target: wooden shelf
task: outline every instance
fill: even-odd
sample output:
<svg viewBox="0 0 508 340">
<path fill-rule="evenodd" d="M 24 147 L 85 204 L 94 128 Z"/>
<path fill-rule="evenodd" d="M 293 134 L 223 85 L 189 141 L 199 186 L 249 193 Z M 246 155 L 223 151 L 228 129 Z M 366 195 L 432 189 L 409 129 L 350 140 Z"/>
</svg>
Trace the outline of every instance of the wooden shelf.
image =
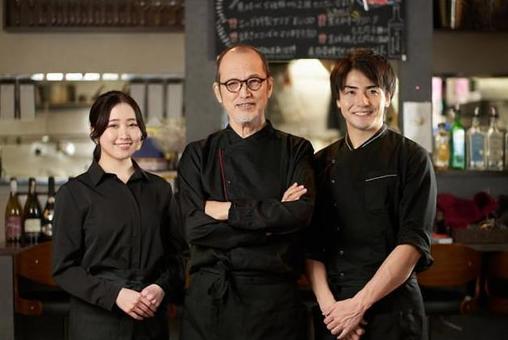
<svg viewBox="0 0 508 340">
<path fill-rule="evenodd" d="M 153 0 L 137 1 L 133 0 L 119 1 L 86 1 L 41 2 L 33 0 L 4 0 L 4 29 L 9 32 L 154 32 L 183 31 L 184 23 L 184 0 L 171 0 L 159 1 Z"/>
<path fill-rule="evenodd" d="M 499 171 L 487 170 L 457 170 L 453 169 L 445 170 L 439 170 L 435 169 L 436 176 L 449 177 L 508 177 L 508 170 Z"/>
<path fill-rule="evenodd" d="M 74 102 L 69 102 L 69 103 L 41 105 L 36 107 L 36 111 L 44 111 L 48 110 L 53 111 L 67 110 L 88 109 L 92 106 L 93 102 L 86 102 L 78 103 L 80 102 L 72 103 Z"/>
</svg>

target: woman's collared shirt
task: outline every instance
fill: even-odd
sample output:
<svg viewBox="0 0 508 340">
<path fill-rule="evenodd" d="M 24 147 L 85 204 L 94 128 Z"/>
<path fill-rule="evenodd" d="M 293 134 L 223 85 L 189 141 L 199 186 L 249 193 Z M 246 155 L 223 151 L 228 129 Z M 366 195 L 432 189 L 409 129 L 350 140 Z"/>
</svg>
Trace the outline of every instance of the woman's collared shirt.
<svg viewBox="0 0 508 340">
<path fill-rule="evenodd" d="M 120 289 L 124 287 L 138 290 L 147 284 L 155 283 L 162 287 L 166 294 L 178 291 L 182 279 L 181 264 L 178 254 L 179 247 L 175 205 L 170 185 L 160 177 L 145 172 L 135 164 L 135 172 L 125 184 L 114 175 L 106 172 L 94 161 L 88 171 L 63 185 L 57 193 L 55 211 L 54 258 L 54 278 L 61 287 L 72 295 L 90 303 L 111 310 Z"/>
</svg>

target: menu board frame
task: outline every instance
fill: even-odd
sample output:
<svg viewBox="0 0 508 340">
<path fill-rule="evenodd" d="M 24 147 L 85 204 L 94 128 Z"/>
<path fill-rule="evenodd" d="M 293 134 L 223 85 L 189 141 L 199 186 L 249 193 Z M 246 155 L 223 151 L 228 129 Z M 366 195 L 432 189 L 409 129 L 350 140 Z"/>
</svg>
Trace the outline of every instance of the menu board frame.
<svg viewBox="0 0 508 340">
<path fill-rule="evenodd" d="M 369 48 L 390 59 L 406 60 L 406 5 L 404 0 L 236 0 L 214 0 L 216 48 L 217 53 L 234 44 L 241 43 L 255 46 L 271 60 L 287 60 L 301 58 L 335 59 L 344 56 L 351 48 Z"/>
</svg>

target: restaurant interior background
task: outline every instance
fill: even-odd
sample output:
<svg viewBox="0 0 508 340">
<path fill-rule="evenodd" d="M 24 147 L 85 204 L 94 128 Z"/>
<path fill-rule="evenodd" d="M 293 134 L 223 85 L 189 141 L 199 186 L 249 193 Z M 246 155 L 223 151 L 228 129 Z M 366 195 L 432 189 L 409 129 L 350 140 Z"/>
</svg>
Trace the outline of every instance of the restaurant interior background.
<svg viewBox="0 0 508 340">
<path fill-rule="evenodd" d="M 144 159 L 146 166 L 159 171 L 169 179 L 174 178 L 175 154 L 180 153 L 186 142 L 199 139 L 225 125 L 226 117 L 212 95 L 211 86 L 215 73 L 214 20 L 213 0 L 184 0 L 184 27 L 167 29 L 115 30 L 27 30 L 5 27 L 5 0 L 0 0 L 0 16 L 3 28 L 0 32 L 0 98 L 4 114 L 0 114 L 0 221 L 4 220 L 3 209 L 9 194 L 8 179 L 12 176 L 18 177 L 21 193 L 26 192 L 27 177 L 37 177 L 40 202 L 44 205 L 47 176 L 56 176 L 58 185 L 85 170 L 89 165 L 93 146 L 88 137 L 88 109 L 94 97 L 109 89 L 127 89 L 146 109 L 147 125 L 154 144 L 162 151 L 154 160 L 151 154 Z M 447 107 L 460 103 L 465 127 L 469 128 L 475 107 L 482 107 L 481 124 L 488 125 L 488 107 L 495 104 L 500 114 L 500 127 L 508 128 L 508 32 L 505 24 L 508 20 L 508 6 L 506 1 L 479 0 L 449 1 L 406 0 L 407 42 L 406 60 L 391 60 L 399 78 L 398 89 L 388 122 L 393 127 L 404 131 L 405 102 L 429 103 L 433 109 L 428 134 L 432 135 L 440 121 L 447 119 Z M 275 84 L 275 91 L 271 100 L 268 116 L 277 127 L 310 139 L 317 150 L 340 137 L 344 127 L 333 108 L 328 82 L 332 60 L 301 59 L 271 63 Z M 508 170 L 498 172 L 458 170 L 438 172 L 438 190 L 469 199 L 477 192 L 484 191 L 493 196 L 508 195 Z M 478 322 L 476 328 L 491 327 L 491 334 L 502 334 L 500 323 L 487 323 L 483 320 L 468 323 L 452 319 L 463 328 Z M 9 115 L 5 114 L 6 93 L 16 88 L 16 109 Z M 440 6 L 450 2 L 462 4 L 461 11 L 452 24 L 446 8 Z M 445 328 L 446 338 L 464 338 L 466 332 Z M 505 16 L 500 19 L 483 11 L 487 3 Z M 0 243 L 4 242 L 4 225 L 0 222 Z"/>
</svg>

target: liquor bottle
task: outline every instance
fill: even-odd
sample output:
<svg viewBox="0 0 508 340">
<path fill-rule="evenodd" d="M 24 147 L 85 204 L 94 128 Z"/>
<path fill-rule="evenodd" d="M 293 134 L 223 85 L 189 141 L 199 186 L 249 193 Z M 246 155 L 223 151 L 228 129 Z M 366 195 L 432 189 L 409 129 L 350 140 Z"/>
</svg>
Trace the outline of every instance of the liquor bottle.
<svg viewBox="0 0 508 340">
<path fill-rule="evenodd" d="M 434 163 L 435 167 L 441 170 L 447 170 L 449 165 L 450 159 L 450 148 L 449 135 L 447 130 L 446 132 L 445 123 L 443 122 L 438 124 L 438 130 L 435 135 L 434 144 Z"/>
<path fill-rule="evenodd" d="M 467 142 L 467 153 L 468 169 L 477 170 L 484 170 L 486 166 L 486 133 L 481 130 L 480 126 L 479 113 L 480 115 L 479 107 L 476 107 L 475 109 L 471 128 L 467 132 L 466 136 Z"/>
<path fill-rule="evenodd" d="M 503 170 L 504 146 L 504 133 L 499 129 L 498 124 L 498 115 L 497 111 L 495 107 L 490 107 L 490 125 L 487 134 L 487 170 Z"/>
<path fill-rule="evenodd" d="M 456 105 L 453 111 L 454 116 L 454 120 L 450 132 L 450 140 L 451 150 L 450 167 L 454 169 L 465 169 L 465 131 L 463 126 L 461 122 L 461 116 L 460 109 L 458 105 Z"/>
<path fill-rule="evenodd" d="M 52 236 L 53 228 L 54 204 L 55 204 L 55 182 L 54 177 L 50 176 L 48 179 L 48 195 L 46 204 L 42 214 L 41 236 L 42 240 L 51 240 Z"/>
<path fill-rule="evenodd" d="M 5 231 L 6 235 L 5 240 L 9 243 L 20 242 L 22 235 L 22 208 L 19 201 L 17 193 L 17 181 L 15 177 L 10 178 L 10 194 L 9 198 L 7 202 L 5 213 Z"/>
<path fill-rule="evenodd" d="M 23 241 L 28 244 L 33 244 L 38 243 L 40 237 L 41 231 L 41 210 L 36 191 L 36 182 L 35 178 L 29 178 L 29 190 L 26 202 L 24 207 L 23 214 L 23 225 L 24 231 Z"/>
</svg>

